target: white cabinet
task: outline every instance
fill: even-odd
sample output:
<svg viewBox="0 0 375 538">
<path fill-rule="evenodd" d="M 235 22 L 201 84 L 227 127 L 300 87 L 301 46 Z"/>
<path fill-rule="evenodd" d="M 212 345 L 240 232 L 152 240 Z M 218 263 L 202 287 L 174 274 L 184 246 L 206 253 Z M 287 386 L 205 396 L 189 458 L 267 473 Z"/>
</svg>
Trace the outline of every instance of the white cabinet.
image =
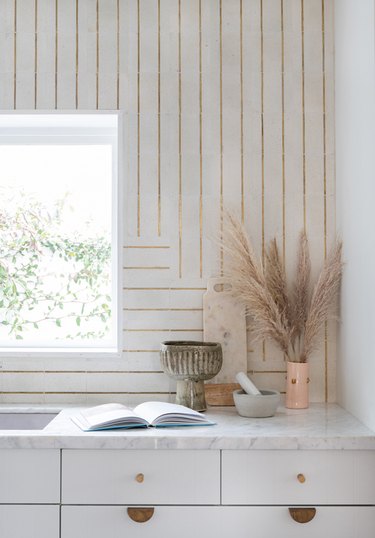
<svg viewBox="0 0 375 538">
<path fill-rule="evenodd" d="M 60 516 L 60 451 L 51 449 L 0 449 L 0 538 L 59 538 Z"/>
<path fill-rule="evenodd" d="M 195 535 L 219 538 L 226 538 L 235 532 L 236 538 L 270 538 L 275 532 L 279 538 L 316 538 L 321 535 L 336 538 L 375 538 L 375 451 L 295 450 L 222 450 L 169 450 L 62 450 L 62 489 L 61 538 L 143 537 L 190 538 Z"/>
<path fill-rule="evenodd" d="M 59 538 L 59 505 L 0 505 L 0 534 L 1 538 Z"/>
<path fill-rule="evenodd" d="M 0 538 L 166 538 L 204 536 L 215 538 L 227 538 L 235 533 L 236 538 L 269 538 L 277 533 L 278 538 L 316 538 L 320 536 L 334 538 L 375 538 L 375 451 L 347 450 L 146 450 L 60 450 L 0 449 Z"/>
<path fill-rule="evenodd" d="M 193 538 L 202 536 L 220 538 L 229 538 L 230 534 L 220 524 L 222 516 L 221 507 L 189 506 L 156 506 L 152 516 L 147 522 L 139 523 L 132 521 L 127 512 L 127 507 L 121 506 L 62 506 L 62 531 L 61 538 L 103 538 L 104 536 L 112 538 L 170 538 L 174 537 L 183 538 Z"/>
<path fill-rule="evenodd" d="M 136 523 L 130 519 L 125 506 L 62 506 L 62 521 L 61 538 L 102 538 L 106 536 L 113 538 L 176 538 L 188 538 L 204 536 L 208 538 L 227 538 L 231 536 L 238 538 L 269 538 L 274 535 L 280 538 L 318 538 L 319 536 L 333 538 L 373 538 L 375 527 L 375 508 L 359 507 L 318 507 L 314 518 L 310 523 L 302 524 L 297 523 L 291 518 L 287 506 L 259 507 L 229 507 L 225 506 L 209 507 L 202 506 L 188 507 L 155 506 L 154 515 L 145 523 Z"/>
<path fill-rule="evenodd" d="M 375 505 L 375 451 L 336 451 L 302 450 L 230 451 L 224 450 L 222 457 L 222 504 L 241 505 L 285 504 L 296 505 L 326 505 Z"/>
<path fill-rule="evenodd" d="M 22 503 L 26 504 L 43 503 L 60 503 L 60 451 L 51 449 L 36 450 L 30 449 L 0 449 L 0 504 L 7 503 Z"/>
<path fill-rule="evenodd" d="M 207 505 L 220 503 L 220 452 L 216 450 L 63 450 L 62 461 L 63 476 L 62 481 L 62 504 L 170 504 L 185 505 L 194 504 Z"/>
</svg>

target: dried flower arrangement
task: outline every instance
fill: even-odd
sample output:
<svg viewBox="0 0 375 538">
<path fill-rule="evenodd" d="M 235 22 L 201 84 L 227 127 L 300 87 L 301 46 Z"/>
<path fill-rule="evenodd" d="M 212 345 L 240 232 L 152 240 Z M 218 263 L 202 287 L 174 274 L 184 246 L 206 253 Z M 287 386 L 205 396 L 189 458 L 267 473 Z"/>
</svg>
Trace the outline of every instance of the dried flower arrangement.
<svg viewBox="0 0 375 538">
<path fill-rule="evenodd" d="M 275 238 L 271 241 L 265 250 L 264 263 L 258 259 L 242 224 L 233 215 L 227 214 L 222 246 L 226 254 L 226 275 L 230 281 L 233 293 L 244 305 L 251 322 L 251 330 L 255 341 L 270 339 L 281 349 L 288 361 L 305 363 L 322 341 L 322 329 L 334 310 L 341 279 L 343 266 L 342 259 L 342 242 L 337 239 L 327 258 L 314 287 L 310 286 L 311 268 L 308 241 L 305 233 L 301 232 L 299 240 L 298 259 L 295 281 L 289 290 L 284 267 Z"/>
</svg>

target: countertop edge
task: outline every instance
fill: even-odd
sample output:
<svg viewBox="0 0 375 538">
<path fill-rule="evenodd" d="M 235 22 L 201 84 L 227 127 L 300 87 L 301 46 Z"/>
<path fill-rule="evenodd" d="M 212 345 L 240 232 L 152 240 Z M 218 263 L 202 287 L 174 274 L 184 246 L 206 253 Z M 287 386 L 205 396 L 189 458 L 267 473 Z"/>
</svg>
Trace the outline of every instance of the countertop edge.
<svg viewBox="0 0 375 538">
<path fill-rule="evenodd" d="M 69 417 L 80 409 L 72 406 L 64 406 L 64 410 L 58 415 L 42 430 L 0 430 L 0 449 L 115 449 L 138 450 L 375 450 L 375 432 L 369 429 L 350 414 L 336 404 L 313 404 L 308 410 L 292 411 L 279 408 L 276 416 L 268 419 L 251 419 L 240 417 L 233 408 L 211 408 L 207 413 L 207 417 L 216 422 L 216 426 L 193 428 L 179 428 L 136 430 L 114 430 L 103 432 L 82 432 Z M 0 412 L 58 412 L 61 406 L 8 405 L 0 407 Z"/>
</svg>

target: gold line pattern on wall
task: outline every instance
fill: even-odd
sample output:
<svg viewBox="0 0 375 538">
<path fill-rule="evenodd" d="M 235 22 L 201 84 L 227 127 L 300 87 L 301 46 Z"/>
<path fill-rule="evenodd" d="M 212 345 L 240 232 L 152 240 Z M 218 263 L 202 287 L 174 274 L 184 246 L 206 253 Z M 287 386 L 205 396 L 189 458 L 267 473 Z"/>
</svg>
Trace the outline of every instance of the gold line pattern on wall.
<svg viewBox="0 0 375 538">
<path fill-rule="evenodd" d="M 303 217 L 304 229 L 306 233 L 306 132 L 305 109 L 305 48 L 304 43 L 305 39 L 304 34 L 304 0 L 301 0 L 301 67 L 301 80 L 302 102 L 302 152 L 303 174 Z"/>
<path fill-rule="evenodd" d="M 16 111 L 17 105 L 17 0 L 14 0 L 14 35 L 13 40 L 14 38 L 13 55 L 14 55 L 13 62 L 13 71 L 14 69 L 13 78 L 13 107 Z"/>
<path fill-rule="evenodd" d="M 172 333 L 175 332 L 198 332 L 202 333 L 204 329 L 188 328 L 184 329 L 180 328 L 176 329 L 166 328 L 148 329 L 150 328 L 144 329 L 145 328 L 139 329 L 132 329 L 124 328 L 123 331 L 126 332 L 168 332 Z"/>
<path fill-rule="evenodd" d="M 152 291 L 157 290 L 176 291 L 206 291 L 206 287 L 123 287 L 123 290 L 136 291 Z"/>
<path fill-rule="evenodd" d="M 199 0 L 199 228 L 200 232 L 199 243 L 199 253 L 200 279 L 203 275 L 203 132 L 202 127 L 203 120 L 202 113 L 203 109 L 202 104 L 202 0 Z"/>
<path fill-rule="evenodd" d="M 169 249 L 170 247 L 171 246 L 157 245 L 146 245 L 148 246 L 142 245 L 126 245 L 122 247 L 125 249 Z"/>
<path fill-rule="evenodd" d="M 286 245 L 286 210 L 285 203 L 286 189 L 285 166 L 285 72 L 285 55 L 284 32 L 284 0 L 280 0 L 281 18 L 281 91 L 282 109 L 281 113 L 282 119 L 282 131 L 281 135 L 282 155 L 282 195 L 283 199 L 282 204 L 282 243 L 283 263 L 285 269 Z"/>
<path fill-rule="evenodd" d="M 99 6 L 99 0 L 96 0 L 96 108 L 98 111 L 99 107 L 99 79 L 100 59 L 100 30 L 99 11 L 100 13 Z"/>
<path fill-rule="evenodd" d="M 158 42 L 157 45 L 158 67 L 157 81 L 158 105 L 158 120 L 157 146 L 158 157 L 157 184 L 157 232 L 158 236 L 161 236 L 161 71 L 161 50 L 160 27 L 160 0 L 157 0 L 158 4 L 157 9 Z"/>
<path fill-rule="evenodd" d="M 260 42 L 261 82 L 261 216 L 262 221 L 261 224 L 261 245 L 262 259 L 263 265 L 265 260 L 265 183 L 264 185 L 265 177 L 265 166 L 264 159 L 265 155 L 264 130 L 264 54 L 263 13 L 263 0 L 260 0 Z M 264 340 L 262 343 L 262 356 L 264 362 L 266 359 L 266 346 Z"/>
<path fill-rule="evenodd" d="M 121 351 L 128 353 L 159 353 L 160 351 L 159 349 L 155 350 L 151 349 L 150 350 L 138 349 L 124 349 Z"/>
<path fill-rule="evenodd" d="M 118 111 L 120 108 L 120 0 L 117 0 L 116 3 L 116 71 L 117 69 L 116 78 L 116 107 Z"/>
<path fill-rule="evenodd" d="M 248 370 L 248 373 L 252 375 L 253 374 L 285 374 L 288 372 L 285 370 Z"/>
<path fill-rule="evenodd" d="M 141 108 L 140 99 L 140 71 L 141 67 L 140 62 L 140 33 L 141 29 L 140 12 L 140 0 L 137 0 L 137 237 L 140 237 L 141 233 L 141 187 L 140 164 L 140 112 Z"/>
<path fill-rule="evenodd" d="M 324 260 L 327 256 L 327 162 L 326 158 L 327 148 L 327 140 L 326 117 L 326 77 L 325 54 L 325 1 L 323 0 L 321 6 L 322 12 L 322 89 L 323 111 L 323 187 L 324 209 Z"/>
<path fill-rule="evenodd" d="M 172 312 L 170 311 L 186 312 L 190 311 L 191 312 L 202 312 L 204 308 L 123 308 L 124 311 L 139 311 L 137 312 L 144 311 L 156 311 L 158 312 L 163 311 Z"/>
<path fill-rule="evenodd" d="M 164 395 L 175 394 L 175 392 L 143 392 L 133 391 L 135 392 L 127 391 L 110 391 L 112 392 L 104 391 L 87 391 L 83 392 L 75 391 L 1 391 L 0 394 L 7 395 Z M 158 372 L 152 372 L 154 374 Z"/>
<path fill-rule="evenodd" d="M 79 105 L 79 93 L 78 88 L 79 66 L 79 7 L 78 0 L 76 0 L 75 11 L 75 68 L 75 108 L 78 109 Z"/>
<path fill-rule="evenodd" d="M 219 52 L 220 66 L 219 81 L 220 87 L 220 241 L 223 241 L 223 231 L 224 233 L 223 224 L 224 199 L 223 194 L 223 184 L 224 180 L 223 175 L 223 29 L 222 0 L 219 0 Z M 223 276 L 224 262 L 224 253 L 222 245 L 220 248 L 220 272 Z"/>
<path fill-rule="evenodd" d="M 133 269 L 140 270 L 144 269 L 149 270 L 167 269 L 171 269 L 170 268 L 169 266 L 124 266 L 123 269 L 126 270 L 135 270 Z"/>
<path fill-rule="evenodd" d="M 240 141 L 241 163 L 241 221 L 244 225 L 245 212 L 244 197 L 244 128 L 243 121 L 244 107 L 243 100 L 244 96 L 243 89 L 243 0 L 240 0 Z"/>
<path fill-rule="evenodd" d="M 178 231 L 179 235 L 178 244 L 178 270 L 179 278 L 182 278 L 182 88 L 181 71 L 182 67 L 181 63 L 181 0 L 178 0 L 178 149 L 179 153 L 178 158 Z"/>
<path fill-rule="evenodd" d="M 265 155 L 264 148 L 265 150 L 264 137 L 264 46 L 263 23 L 263 0 L 260 0 L 260 42 L 261 80 L 261 193 L 262 215 L 262 236 L 261 240 L 262 256 L 263 263 L 264 263 L 265 251 L 265 198 L 264 200 L 265 193 L 264 178 L 265 180 L 264 159 Z M 264 348 L 263 353 L 264 355 Z"/>
<path fill-rule="evenodd" d="M 54 67 L 55 71 L 55 97 L 54 95 L 55 103 L 55 109 L 57 109 L 58 104 L 57 99 L 58 101 L 58 8 L 58 0 L 55 0 L 55 63 Z"/>
<path fill-rule="evenodd" d="M 332 0 L 315 0 L 311 3 L 262 0 L 171 0 L 166 13 L 162 0 L 148 0 L 153 9 L 148 10 L 143 0 L 113 0 L 108 8 L 106 0 L 51 0 L 49 15 L 41 11 L 46 1 L 30 0 L 26 21 L 21 0 L 7 0 L 0 24 L 14 34 L 5 42 L 5 32 L 0 32 L 0 50 L 9 50 L 8 69 L 0 68 L 0 100 L 10 109 L 106 108 L 111 106 L 124 109 L 124 123 L 129 134 L 124 141 L 125 198 L 125 232 L 123 249 L 127 256 L 123 267 L 124 325 L 137 322 L 141 329 L 123 329 L 123 367 L 94 365 L 101 371 L 141 372 L 155 372 L 159 342 L 165 332 L 170 337 L 201 337 L 201 299 L 206 287 L 204 276 L 219 274 L 224 265 L 224 254 L 210 241 L 223 232 L 222 214 L 230 198 L 231 180 L 230 165 L 233 158 L 237 212 L 246 225 L 250 223 L 256 250 L 263 253 L 268 236 L 281 233 L 273 227 L 274 202 L 282 211 L 282 250 L 284 260 L 295 257 L 293 221 L 297 212 L 311 232 L 316 224 L 319 235 L 311 246 L 317 261 L 323 246 L 325 258 L 330 233 L 334 231 L 330 198 L 334 182 L 330 166 L 332 87 L 330 81 L 332 66 L 329 36 L 332 31 Z M 249 350 L 248 371 L 261 375 L 276 374 L 276 385 L 282 390 L 283 360 L 272 356 L 273 348 L 267 345 L 267 360 L 260 349 Z M 331 328 L 326 326 L 324 350 L 317 357 L 325 379 L 316 391 L 321 401 L 332 400 L 335 354 L 329 343 Z M 322 105 L 323 151 L 313 157 L 324 172 L 316 178 L 310 170 L 311 134 L 310 103 Z M 324 214 L 310 210 L 311 193 L 319 198 L 319 208 L 324 205 Z M 270 103 L 269 82 L 274 81 L 280 100 L 276 103 Z M 276 180 L 271 175 L 272 151 L 278 154 Z M 16 361 L 9 371 L 22 373 L 25 365 Z M 269 73 L 275 57 L 282 73 Z M 316 85 L 310 81 L 321 70 L 322 82 Z M 36 68 L 23 72 L 27 51 L 29 64 Z M 238 139 L 235 151 L 231 145 L 231 130 Z M 171 329 L 169 320 L 181 321 L 179 329 Z M 191 228 L 188 219 L 190 206 L 195 210 Z M 50 39 L 51 51 L 44 48 L 46 33 Z M 57 361 L 51 372 L 64 372 Z M 278 136 L 272 137 L 272 120 L 275 124 Z M 236 30 L 238 45 L 229 40 Z M 153 31 L 152 43 L 147 41 L 149 28 Z M 231 75 L 236 84 L 230 96 Z M 189 168 L 189 159 L 195 159 L 195 167 Z M 56 390 L 52 386 L 50 394 L 64 394 Z M 298 200 L 293 199 L 294 187 L 298 192 Z M 316 39 L 315 57 L 311 49 Z M 170 213 L 173 223 L 165 219 Z M 236 118 L 227 119 L 232 111 Z M 152 58 L 147 55 L 154 46 Z M 149 155 L 154 165 L 148 166 Z M 10 364 L 6 357 L 3 367 Z"/>
<path fill-rule="evenodd" d="M 327 257 L 327 162 L 326 158 L 327 146 L 326 117 L 326 80 L 325 57 L 325 2 L 322 0 L 321 4 L 322 16 L 322 89 L 323 111 L 323 188 L 324 210 L 324 261 Z M 328 325 L 325 321 L 324 334 L 325 332 L 324 343 L 325 389 L 325 402 L 328 403 Z"/>
<path fill-rule="evenodd" d="M 34 0 L 34 109 L 37 110 L 38 94 L 38 85 L 37 87 L 38 82 L 37 78 L 38 74 L 38 0 Z"/>
<path fill-rule="evenodd" d="M 129 312 L 203 312 L 203 308 L 123 308 L 123 310 L 125 310 Z"/>
<path fill-rule="evenodd" d="M 148 370 L 114 370 L 108 369 L 87 371 L 85 370 L 49 370 L 39 369 L 37 370 L 4 370 L 0 371 L 0 376 L 3 374 L 34 374 L 38 373 L 49 374 L 82 374 L 86 375 L 95 374 L 136 374 L 159 373 L 163 373 L 162 371 L 154 370 L 146 371 Z M 161 350 L 156 350 L 159 352 Z"/>
</svg>

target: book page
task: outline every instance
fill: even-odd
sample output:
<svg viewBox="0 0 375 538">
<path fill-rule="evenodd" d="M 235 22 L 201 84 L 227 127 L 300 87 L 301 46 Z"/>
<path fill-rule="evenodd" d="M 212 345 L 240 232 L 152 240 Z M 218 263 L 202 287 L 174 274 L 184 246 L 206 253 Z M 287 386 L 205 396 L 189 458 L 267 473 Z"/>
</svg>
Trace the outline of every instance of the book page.
<svg viewBox="0 0 375 538">
<path fill-rule="evenodd" d="M 81 411 L 81 415 L 90 426 L 93 427 L 97 426 L 121 419 L 132 418 L 138 418 L 136 414 L 129 408 L 123 405 L 119 404 L 103 404 L 92 408 Z"/>
<path fill-rule="evenodd" d="M 179 422 L 183 423 L 185 418 L 189 418 L 201 421 L 206 419 L 200 413 L 181 405 L 164 402 L 146 402 L 139 405 L 133 410 L 135 414 L 143 418 L 152 425 L 159 417 L 166 415 L 170 415 L 171 421 L 175 417 Z"/>
<path fill-rule="evenodd" d="M 109 404 L 104 404 L 82 410 L 81 414 L 85 416 L 86 418 L 90 416 L 95 416 L 93 415 L 104 413 L 102 412 L 107 412 L 121 410 L 131 411 L 131 409 L 121 404 L 113 403 L 107 403 Z"/>
</svg>

